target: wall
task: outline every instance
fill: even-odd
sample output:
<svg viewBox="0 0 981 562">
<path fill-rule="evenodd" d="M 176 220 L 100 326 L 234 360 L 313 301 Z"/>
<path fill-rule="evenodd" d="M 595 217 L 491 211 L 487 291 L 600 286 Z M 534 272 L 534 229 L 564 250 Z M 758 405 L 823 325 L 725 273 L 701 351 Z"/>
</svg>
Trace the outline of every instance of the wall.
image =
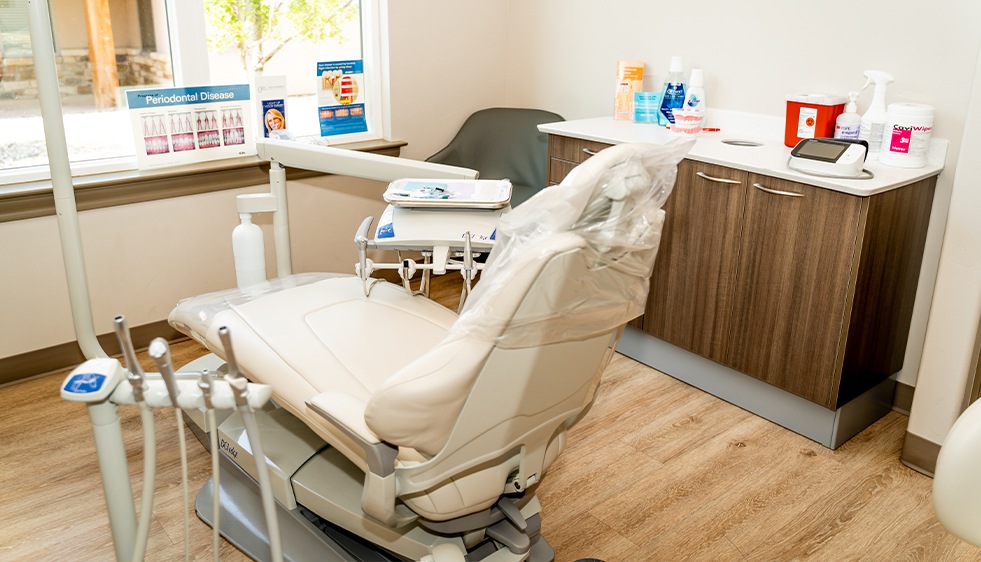
<svg viewBox="0 0 981 562">
<path fill-rule="evenodd" d="M 78 214 L 97 334 L 112 332 L 112 317 L 123 313 L 132 327 L 164 319 L 180 298 L 235 286 L 230 237 L 230 232 L 238 222 L 234 195 L 269 190 L 263 186 L 87 211 Z M 55 217 L 46 217 L 0 224 L 0 311 L 0 359 L 75 340 Z M 336 177 L 323 177 L 289 183 L 294 271 L 352 271 L 357 255 L 352 239 L 363 217 L 381 214 L 383 183 Z M 271 277 L 275 273 L 269 217 L 256 218 L 267 232 L 267 271 Z"/>
<path fill-rule="evenodd" d="M 981 221 L 981 163 L 976 156 L 981 153 L 981 133 L 965 135 L 961 148 L 960 164 L 957 168 L 947 227 L 923 354 L 920 376 L 917 383 L 907 432 L 939 445 L 965 405 L 964 397 L 971 385 L 970 377 L 975 374 L 981 312 Z M 969 109 L 963 120 L 967 130 L 981 130 L 981 64 L 980 57 L 976 63 L 976 70 Z"/>
<path fill-rule="evenodd" d="M 510 105 L 507 94 L 509 80 L 508 55 L 508 34 L 511 23 L 501 3 L 490 0 L 473 0 L 465 2 L 451 2 L 434 0 L 388 1 L 392 134 L 393 138 L 408 140 L 409 144 L 402 153 L 410 158 L 425 159 L 446 145 L 466 118 L 477 109 Z"/>
</svg>

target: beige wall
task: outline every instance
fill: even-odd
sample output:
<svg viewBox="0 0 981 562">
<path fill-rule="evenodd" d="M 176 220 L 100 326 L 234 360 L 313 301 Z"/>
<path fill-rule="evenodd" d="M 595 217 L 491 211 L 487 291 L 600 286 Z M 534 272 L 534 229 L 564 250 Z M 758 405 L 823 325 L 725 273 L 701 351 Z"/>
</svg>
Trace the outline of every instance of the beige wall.
<svg viewBox="0 0 981 562">
<path fill-rule="evenodd" d="M 80 212 L 79 217 L 96 333 L 111 333 L 113 316 L 124 313 L 132 327 L 164 319 L 178 299 L 236 285 L 231 252 L 231 231 L 238 222 L 235 200 L 236 194 L 269 190 L 265 186 Z M 55 217 L 0 223 L 0 336 L 0 359 L 75 340 Z M 352 271 L 357 255 L 353 242 L 354 233 L 364 216 L 380 216 L 383 184 L 337 177 L 323 177 L 289 183 L 294 271 Z M 269 216 L 260 216 L 256 220 L 267 232 L 267 269 L 270 276 L 275 273 Z"/>
<path fill-rule="evenodd" d="M 390 26 L 389 41 L 392 123 L 392 137 L 410 141 L 402 153 L 412 158 L 423 159 L 435 153 L 449 142 L 462 123 L 473 111 L 487 107 L 508 105 L 509 70 L 507 56 L 507 36 L 510 23 L 503 3 L 490 0 L 459 2 L 428 0 L 399 1 L 388 1 Z"/>
</svg>

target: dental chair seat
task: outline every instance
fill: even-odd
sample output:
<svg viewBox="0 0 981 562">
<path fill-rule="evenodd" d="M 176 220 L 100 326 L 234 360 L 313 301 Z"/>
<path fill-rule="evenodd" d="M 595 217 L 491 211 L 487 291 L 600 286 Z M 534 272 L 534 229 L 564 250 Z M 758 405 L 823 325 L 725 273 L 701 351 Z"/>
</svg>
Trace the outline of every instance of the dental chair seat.
<svg viewBox="0 0 981 562">
<path fill-rule="evenodd" d="M 220 326 L 227 326 L 234 336 L 236 357 L 249 379 L 273 386 L 275 400 L 298 417 L 326 441 L 339 448 L 362 469 L 366 468 L 363 450 L 350 444 L 344 434 L 307 406 L 306 401 L 321 394 L 339 396 L 364 404 L 389 376 L 438 344 L 456 319 L 456 314 L 430 300 L 410 297 L 401 286 L 381 282 L 372 288 L 371 299 L 364 298 L 364 289 L 359 277 L 327 273 L 296 275 L 269 281 L 254 287 L 209 293 L 181 301 L 170 315 L 171 324 L 219 355 L 225 356 L 217 333 Z"/>
<path fill-rule="evenodd" d="M 661 208 L 674 183 L 676 168 L 691 142 L 664 145 L 621 145 L 602 151 L 571 172 L 562 185 L 542 191 L 500 220 L 497 242 L 483 272 L 459 316 L 423 297 L 409 295 L 400 287 L 382 281 L 372 282 L 368 296 L 358 277 L 326 274 L 296 275 L 241 290 L 219 292 L 182 301 L 171 314 L 170 323 L 224 358 L 217 328 L 227 325 L 232 335 L 239 367 L 254 381 L 272 385 L 274 398 L 365 472 L 362 506 L 366 514 L 396 529 L 419 517 L 432 522 L 454 522 L 489 509 L 504 495 L 520 496 L 541 480 L 566 443 L 566 432 L 587 410 L 624 324 L 643 312 L 664 216 Z"/>
</svg>

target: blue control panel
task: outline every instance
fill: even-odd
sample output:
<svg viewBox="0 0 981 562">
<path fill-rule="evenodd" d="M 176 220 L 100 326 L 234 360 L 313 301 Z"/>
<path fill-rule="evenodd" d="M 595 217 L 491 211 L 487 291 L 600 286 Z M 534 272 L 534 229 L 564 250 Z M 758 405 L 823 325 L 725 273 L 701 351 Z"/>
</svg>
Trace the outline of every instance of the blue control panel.
<svg viewBox="0 0 981 562">
<path fill-rule="evenodd" d="M 88 394 L 97 392 L 101 390 L 107 379 L 106 375 L 95 373 L 74 373 L 64 382 L 63 391 L 75 394 Z"/>
<path fill-rule="evenodd" d="M 90 403 L 100 402 L 108 398 L 122 379 L 123 371 L 118 360 L 111 358 L 97 358 L 88 360 L 71 372 L 67 377 L 61 387 L 61 397 L 66 400 Z"/>
</svg>

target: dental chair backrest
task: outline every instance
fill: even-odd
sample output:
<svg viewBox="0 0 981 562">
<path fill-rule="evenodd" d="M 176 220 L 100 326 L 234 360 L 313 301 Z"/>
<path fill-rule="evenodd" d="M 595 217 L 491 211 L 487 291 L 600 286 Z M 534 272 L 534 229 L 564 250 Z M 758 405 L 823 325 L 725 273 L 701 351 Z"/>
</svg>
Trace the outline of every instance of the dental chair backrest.
<svg viewBox="0 0 981 562">
<path fill-rule="evenodd" d="M 440 521 L 492 505 L 503 492 L 521 490 L 537 482 L 565 444 L 565 432 L 589 404 L 623 325 L 643 313 L 664 217 L 661 208 L 674 184 L 677 166 L 692 144 L 680 141 L 666 145 L 620 145 L 606 149 L 577 167 L 560 186 L 546 189 L 504 217 L 498 227 L 498 240 L 481 278 L 446 338 L 436 347 L 389 378 L 370 398 L 364 418 L 372 431 L 383 440 L 422 453 L 414 462 L 403 462 L 399 489 L 403 500 L 424 517 Z"/>
</svg>

